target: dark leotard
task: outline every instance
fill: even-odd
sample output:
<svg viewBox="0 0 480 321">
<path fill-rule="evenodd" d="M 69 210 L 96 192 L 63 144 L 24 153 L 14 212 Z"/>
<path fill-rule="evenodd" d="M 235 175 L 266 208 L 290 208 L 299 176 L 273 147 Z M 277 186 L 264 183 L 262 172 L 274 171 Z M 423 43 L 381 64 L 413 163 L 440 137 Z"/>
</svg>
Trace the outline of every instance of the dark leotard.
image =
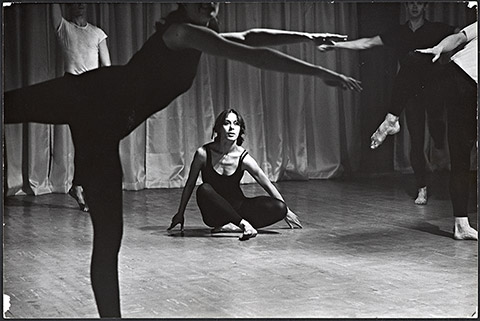
<svg viewBox="0 0 480 321">
<path fill-rule="evenodd" d="M 82 182 L 90 209 L 94 234 L 91 267 L 91 280 L 100 317 L 120 317 L 120 307 L 118 277 L 118 257 L 123 231 L 122 204 L 122 170 L 118 150 L 120 140 L 132 131 L 152 114 L 168 106 L 170 102 L 190 88 L 196 74 L 201 52 L 189 49 L 174 51 L 167 48 L 162 38 L 168 24 L 157 31 L 133 57 L 125 66 L 105 67 L 86 72 L 77 76 L 70 75 L 5 93 L 4 115 L 5 123 L 34 122 L 52 124 L 69 124 L 75 148 L 84 152 L 86 174 Z"/>
<path fill-rule="evenodd" d="M 238 226 L 242 219 L 246 219 L 253 227 L 258 228 L 264 227 L 275 223 L 285 218 L 287 211 L 285 203 L 277 199 L 267 196 L 259 196 L 251 198 L 246 198 L 240 187 L 240 182 L 243 176 L 244 172 L 242 168 L 243 161 L 248 152 L 244 150 L 239 159 L 236 171 L 231 175 L 221 175 L 213 169 L 211 151 L 209 145 L 205 145 L 207 156 L 206 164 L 202 170 L 202 179 L 204 183 L 197 189 L 197 202 L 201 211 L 203 220 L 208 226 L 215 227 L 219 227 L 228 223 L 233 223 Z"/>
<path fill-rule="evenodd" d="M 67 76 L 5 93 L 5 123 L 34 122 L 60 124 L 70 124 L 72 128 L 80 125 L 83 132 L 87 125 L 90 131 L 101 128 L 103 133 L 118 139 L 123 138 L 150 116 L 166 107 L 177 97 L 190 88 L 197 72 L 201 52 L 193 49 L 169 50 L 162 38 L 168 24 L 150 37 L 144 45 L 125 66 L 102 67 L 76 76 L 67 74 Z"/>
<path fill-rule="evenodd" d="M 205 147 L 207 154 L 207 158 L 205 166 L 202 170 L 202 181 L 211 185 L 217 193 L 228 201 L 234 208 L 238 210 L 242 201 L 246 199 L 240 187 L 240 182 L 243 176 L 244 172 L 242 168 L 243 161 L 248 152 L 244 149 L 239 159 L 236 171 L 231 175 L 221 175 L 213 168 L 211 150 L 207 144 Z"/>
</svg>

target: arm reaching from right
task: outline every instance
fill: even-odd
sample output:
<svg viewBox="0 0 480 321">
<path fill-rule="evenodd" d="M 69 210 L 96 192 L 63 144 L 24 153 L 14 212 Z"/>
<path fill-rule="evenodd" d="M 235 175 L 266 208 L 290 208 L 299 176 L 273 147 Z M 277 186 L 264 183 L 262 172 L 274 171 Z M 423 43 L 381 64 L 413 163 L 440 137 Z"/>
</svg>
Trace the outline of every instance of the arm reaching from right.
<svg viewBox="0 0 480 321">
<path fill-rule="evenodd" d="M 437 61 L 440 57 L 442 53 L 448 52 L 453 50 L 459 46 L 467 42 L 467 35 L 463 32 L 458 33 L 454 34 L 448 36 L 435 46 L 431 48 L 423 49 L 418 49 L 414 51 L 426 54 L 433 54 L 432 62 Z"/>
</svg>

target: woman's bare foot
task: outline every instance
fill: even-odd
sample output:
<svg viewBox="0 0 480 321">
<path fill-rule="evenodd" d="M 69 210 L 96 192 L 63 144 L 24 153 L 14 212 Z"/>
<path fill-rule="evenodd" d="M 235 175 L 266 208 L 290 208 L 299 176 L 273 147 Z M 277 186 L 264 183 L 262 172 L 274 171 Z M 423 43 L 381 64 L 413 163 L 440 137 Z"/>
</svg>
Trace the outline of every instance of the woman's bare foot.
<svg viewBox="0 0 480 321">
<path fill-rule="evenodd" d="M 257 231 L 255 228 L 253 228 L 249 222 L 243 219 L 242 219 L 240 223 L 240 227 L 242 228 L 243 232 L 243 233 L 239 238 L 239 240 L 243 241 L 247 240 L 256 236 L 258 232 Z"/>
<path fill-rule="evenodd" d="M 233 232 L 241 232 L 242 230 L 241 228 L 232 223 L 228 223 L 220 227 L 216 227 L 211 230 L 211 233 L 216 233 Z"/>
<path fill-rule="evenodd" d="M 478 240 L 478 232 L 470 226 L 468 219 L 468 217 L 455 217 L 454 232 L 453 238 L 456 240 Z"/>
</svg>

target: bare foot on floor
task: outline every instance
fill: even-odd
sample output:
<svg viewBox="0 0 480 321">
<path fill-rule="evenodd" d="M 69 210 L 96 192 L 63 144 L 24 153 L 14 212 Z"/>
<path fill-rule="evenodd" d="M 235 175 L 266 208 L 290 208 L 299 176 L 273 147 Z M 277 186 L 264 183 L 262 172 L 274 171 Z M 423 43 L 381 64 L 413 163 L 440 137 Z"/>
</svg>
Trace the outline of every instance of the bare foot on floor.
<svg viewBox="0 0 480 321">
<path fill-rule="evenodd" d="M 243 233 L 239 238 L 239 240 L 244 241 L 254 237 L 256 237 L 257 233 L 258 233 L 256 229 L 252 227 L 250 223 L 247 221 L 242 219 L 240 223 L 240 227 L 242 228 L 243 232 Z"/>
<path fill-rule="evenodd" d="M 478 232 L 469 225 L 468 218 L 464 217 L 458 218 L 459 217 L 455 218 L 454 233 L 453 238 L 456 240 L 478 240 Z"/>
<path fill-rule="evenodd" d="M 426 186 L 418 189 L 418 193 L 417 197 L 414 202 L 418 205 L 426 205 L 427 203 L 427 188 Z"/>
<path fill-rule="evenodd" d="M 217 233 L 234 232 L 241 232 L 242 230 L 241 228 L 232 223 L 228 223 L 220 227 L 216 227 L 211 230 L 211 233 Z"/>
</svg>

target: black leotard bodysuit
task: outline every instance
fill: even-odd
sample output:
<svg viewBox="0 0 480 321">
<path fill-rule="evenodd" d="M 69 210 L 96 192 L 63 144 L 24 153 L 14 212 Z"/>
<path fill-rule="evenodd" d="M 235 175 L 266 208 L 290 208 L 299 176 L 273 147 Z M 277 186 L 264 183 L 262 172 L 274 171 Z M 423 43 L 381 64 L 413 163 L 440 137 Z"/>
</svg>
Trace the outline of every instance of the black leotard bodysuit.
<svg viewBox="0 0 480 321">
<path fill-rule="evenodd" d="M 125 66 L 129 84 L 131 87 L 128 92 L 135 97 L 134 124 L 134 128 L 154 113 L 164 108 L 177 97 L 181 94 L 185 92 L 191 87 L 197 72 L 199 61 L 201 56 L 201 52 L 193 49 L 175 50 L 175 51 L 168 48 L 162 38 L 165 31 L 170 25 L 165 25 L 153 35 L 131 59 Z"/>
<path fill-rule="evenodd" d="M 68 124 L 77 134 L 89 132 L 93 135 L 106 135 L 117 141 L 127 135 L 150 116 L 166 107 L 177 97 L 189 89 L 194 80 L 201 55 L 200 51 L 192 49 L 174 50 L 169 49 L 163 40 L 163 33 L 172 24 L 165 24 L 152 35 L 126 65 L 120 66 L 103 67 L 89 71 L 77 76 L 70 75 L 5 93 L 5 123 L 34 122 L 56 124 Z"/>
<path fill-rule="evenodd" d="M 209 145 L 204 145 L 207 153 L 207 158 L 205 167 L 202 170 L 202 179 L 204 183 L 208 183 L 214 188 L 216 192 L 224 198 L 235 208 L 241 205 L 241 202 L 246 198 L 243 193 L 240 187 L 240 182 L 243 176 L 244 170 L 242 170 L 242 166 L 243 160 L 248 153 L 246 150 L 241 154 L 236 171 L 231 175 L 221 175 L 213 169 L 211 151 Z"/>
</svg>

